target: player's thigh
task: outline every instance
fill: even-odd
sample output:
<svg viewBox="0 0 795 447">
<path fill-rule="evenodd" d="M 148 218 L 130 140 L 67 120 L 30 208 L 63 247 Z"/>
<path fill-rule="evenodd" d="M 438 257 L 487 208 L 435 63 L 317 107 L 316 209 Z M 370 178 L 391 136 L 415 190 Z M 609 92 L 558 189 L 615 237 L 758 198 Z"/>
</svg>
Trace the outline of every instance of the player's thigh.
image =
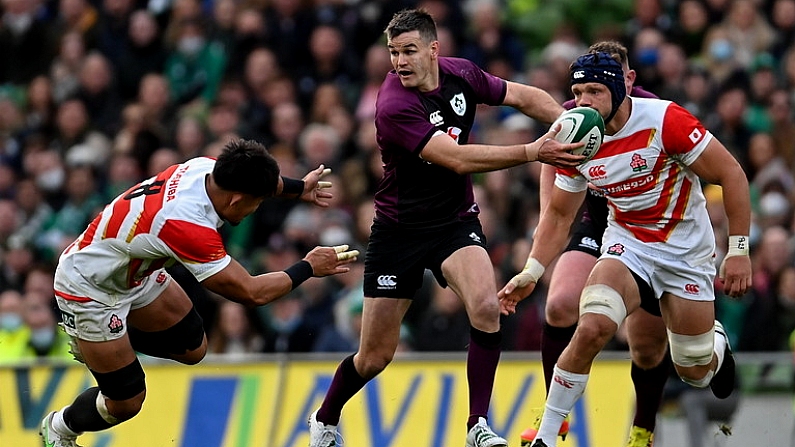
<svg viewBox="0 0 795 447">
<path fill-rule="evenodd" d="M 711 258 L 706 258 L 696 262 L 689 262 L 683 259 L 668 260 L 665 264 L 652 278 L 654 289 L 662 291 L 660 309 L 668 329 L 678 335 L 702 335 L 713 328 L 715 316 L 714 305 L 714 288 L 713 283 L 715 268 Z"/>
<path fill-rule="evenodd" d="M 131 364 L 136 358 L 136 354 L 130 344 L 128 336 L 126 334 L 120 338 L 112 340 L 97 342 L 77 339 L 78 346 L 86 365 L 93 371 L 99 373 L 107 373 L 119 370 Z"/>
<path fill-rule="evenodd" d="M 442 262 L 441 269 L 449 287 L 463 300 L 468 309 L 478 309 L 484 301 L 494 301 L 494 312 L 499 312 L 498 301 L 496 297 L 496 285 L 493 267 L 487 252 L 483 247 L 476 245 L 470 245 L 458 249 Z"/>
<path fill-rule="evenodd" d="M 190 311 L 193 307 L 193 303 L 182 288 L 177 282 L 172 280 L 160 294 L 152 301 L 142 307 L 132 309 L 129 314 L 128 321 L 131 326 L 142 331 L 149 332 L 156 332 L 165 330 L 175 325 L 183 319 Z"/>
<path fill-rule="evenodd" d="M 359 355 L 368 358 L 374 357 L 387 362 L 390 361 L 396 350 L 400 340 L 400 334 L 402 321 L 412 301 L 408 299 L 384 298 L 375 298 L 365 297 L 363 305 L 362 324 L 360 339 Z"/>
<path fill-rule="evenodd" d="M 614 258 L 606 257 L 602 257 L 593 268 L 586 282 L 586 287 L 596 285 L 600 285 L 607 286 L 617 292 L 621 297 L 625 306 L 628 315 L 640 306 L 640 298 L 638 286 L 629 268 L 625 263 Z"/>
<path fill-rule="evenodd" d="M 704 334 L 712 329 L 714 325 L 715 316 L 714 307 L 714 301 L 698 301 L 678 296 L 671 293 L 664 293 L 661 299 L 660 304 L 661 310 L 666 327 L 675 334 L 692 336 Z"/>
<path fill-rule="evenodd" d="M 638 309 L 627 317 L 625 322 L 629 347 L 632 358 L 635 363 L 643 368 L 648 369 L 655 366 L 660 363 L 667 352 L 667 333 L 664 321 L 661 317 L 653 315 L 642 309 Z"/>
<path fill-rule="evenodd" d="M 545 310 L 547 321 L 558 327 L 570 326 L 576 324 L 578 317 L 579 298 L 590 273 L 597 261 L 597 257 L 581 251 L 573 250 L 564 253 L 559 257 L 551 277 Z"/>
<path fill-rule="evenodd" d="M 426 267 L 425 259 L 431 248 L 431 235 L 422 232 L 415 234 L 375 222 L 372 227 L 364 262 L 363 292 L 366 297 L 380 297 L 402 299 L 412 299 L 422 285 L 424 272 Z"/>
<path fill-rule="evenodd" d="M 56 300 L 61 313 L 64 331 L 77 343 L 79 353 L 88 367 L 92 370 L 101 373 L 116 371 L 130 364 L 136 357 L 127 335 L 128 325 L 127 321 L 132 303 L 134 299 L 133 295 L 121 297 L 113 306 L 102 303 L 88 297 L 78 297 L 70 292 L 75 292 L 64 282 L 58 284 Z M 94 291 L 92 296 L 100 296 L 100 292 Z M 63 289 L 69 289 L 66 293 Z"/>
</svg>

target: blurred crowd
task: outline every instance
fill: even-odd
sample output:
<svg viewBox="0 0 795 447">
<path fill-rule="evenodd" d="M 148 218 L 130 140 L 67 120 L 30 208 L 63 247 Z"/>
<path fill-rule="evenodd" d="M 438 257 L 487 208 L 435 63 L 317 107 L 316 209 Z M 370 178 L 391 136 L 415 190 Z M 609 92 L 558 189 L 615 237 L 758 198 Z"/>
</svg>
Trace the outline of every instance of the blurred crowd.
<svg viewBox="0 0 795 447">
<path fill-rule="evenodd" d="M 52 294 L 52 275 L 57 256 L 83 229 L 105 203 L 132 185 L 169 166 L 195 156 L 214 156 L 230 137 L 262 140 L 281 164 L 284 176 L 300 177 L 320 164 L 333 168 L 334 204 L 328 210 L 281 199 L 270 200 L 239 226 L 222 228 L 228 251 L 254 273 L 281 270 L 300 259 L 312 246 L 346 243 L 364 249 L 373 215 L 372 197 L 382 170 L 373 123 L 375 95 L 391 65 L 382 32 L 393 13 L 405 7 L 424 6 L 438 21 L 442 55 L 467 57 L 497 76 L 542 87 L 562 102 L 569 98 L 567 65 L 596 40 L 618 39 L 630 49 L 630 66 L 639 72 L 636 85 L 681 104 L 697 116 L 740 159 L 752 184 L 754 211 L 752 253 L 755 274 L 753 291 L 738 301 L 718 296 L 718 316 L 731 333 L 736 351 L 783 351 L 795 326 L 795 266 L 793 262 L 795 134 L 795 0 L 627 0 L 626 15 L 615 14 L 590 36 L 581 35 L 576 24 L 561 22 L 543 43 L 525 41 L 504 0 L 2 0 L 0 23 L 0 361 L 67 355 Z M 189 293 L 205 322 L 211 353 L 354 351 L 357 345 L 362 305 L 362 261 L 346 275 L 311 280 L 287 297 L 263 308 L 248 309 L 210 294 L 177 265 L 170 271 Z M 537 164 L 475 176 L 476 193 L 499 287 L 523 266 L 538 215 Z M 462 350 L 468 339 L 468 321 L 460 300 L 429 278 L 406 317 L 402 350 Z M 531 141 L 544 132 L 547 126 L 501 107 L 480 110 L 471 141 L 504 144 Z M 542 284 L 504 323 L 505 350 L 538 350 L 545 289 Z M 719 249 L 726 246 L 726 224 L 718 188 L 706 186 Z"/>
</svg>

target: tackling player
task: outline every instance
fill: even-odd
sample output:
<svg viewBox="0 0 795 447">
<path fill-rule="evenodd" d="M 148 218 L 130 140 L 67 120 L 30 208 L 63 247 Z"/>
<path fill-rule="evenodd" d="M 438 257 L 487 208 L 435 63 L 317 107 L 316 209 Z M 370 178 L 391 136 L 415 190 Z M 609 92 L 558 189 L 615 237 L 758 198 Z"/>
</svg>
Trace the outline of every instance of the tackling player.
<svg viewBox="0 0 795 447">
<path fill-rule="evenodd" d="M 302 260 L 283 271 L 252 276 L 225 251 L 218 229 L 225 221 L 235 225 L 254 212 L 264 199 L 278 195 L 296 197 L 319 206 L 327 206 L 331 193 L 322 190 L 332 185 L 319 179 L 327 172 L 322 165 L 299 181 L 281 177 L 277 162 L 260 143 L 246 140 L 232 140 L 216 160 L 202 156 L 178 164 L 135 186 L 114 199 L 61 255 L 55 275 L 54 288 L 64 327 L 73 340 L 73 354 L 88 367 L 98 385 L 83 392 L 68 406 L 48 414 L 41 423 L 40 433 L 44 447 L 77 447 L 76 438 L 84 432 L 105 430 L 135 416 L 140 411 L 146 394 L 144 372 L 135 352 L 194 365 L 205 356 L 207 345 L 202 320 L 184 290 L 169 276 L 164 267 L 180 262 L 208 289 L 230 300 L 253 306 L 264 305 L 288 293 L 308 278 L 348 272 L 346 264 L 356 259 L 357 251 L 347 251 L 347 246 L 313 248 Z"/>
</svg>

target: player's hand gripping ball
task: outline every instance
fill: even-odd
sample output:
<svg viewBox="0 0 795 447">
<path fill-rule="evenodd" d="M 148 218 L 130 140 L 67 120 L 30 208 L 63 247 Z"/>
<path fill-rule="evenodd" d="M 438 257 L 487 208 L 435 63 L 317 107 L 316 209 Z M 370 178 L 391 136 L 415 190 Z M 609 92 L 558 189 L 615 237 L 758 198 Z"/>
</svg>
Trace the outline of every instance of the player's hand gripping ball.
<svg viewBox="0 0 795 447">
<path fill-rule="evenodd" d="M 591 159 L 596 154 L 602 143 L 604 135 L 604 121 L 598 111 L 589 107 L 576 107 L 562 113 L 550 127 L 554 129 L 559 124 L 561 124 L 561 129 L 554 139 L 562 143 L 570 143 L 583 142 L 584 145 L 572 151 L 573 154 L 586 156 L 583 163 Z"/>
</svg>

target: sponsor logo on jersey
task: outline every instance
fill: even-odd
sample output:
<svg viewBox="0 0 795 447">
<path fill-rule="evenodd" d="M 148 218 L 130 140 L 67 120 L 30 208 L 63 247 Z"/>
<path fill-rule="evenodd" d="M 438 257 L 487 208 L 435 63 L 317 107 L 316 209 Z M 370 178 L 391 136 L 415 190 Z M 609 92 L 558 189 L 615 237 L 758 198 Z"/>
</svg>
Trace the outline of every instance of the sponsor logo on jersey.
<svg viewBox="0 0 795 447">
<path fill-rule="evenodd" d="M 625 248 L 623 244 L 617 243 L 608 248 L 607 251 L 608 254 L 616 256 L 620 256 L 625 253 Z"/>
<path fill-rule="evenodd" d="M 603 178 L 606 176 L 606 172 L 605 165 L 596 165 L 588 168 L 588 174 L 591 180 L 594 180 Z"/>
<path fill-rule="evenodd" d="M 123 322 L 116 314 L 112 314 L 110 318 L 110 322 L 108 323 L 108 327 L 111 333 L 117 333 L 121 332 L 124 328 Z"/>
<path fill-rule="evenodd" d="M 429 120 L 432 125 L 436 126 L 440 125 L 444 123 L 444 119 L 439 110 L 432 112 L 429 116 Z"/>
<path fill-rule="evenodd" d="M 579 246 L 592 249 L 598 251 L 600 247 L 598 243 L 593 238 L 585 236 L 581 240 L 579 244 Z"/>
<path fill-rule="evenodd" d="M 589 184 L 588 193 L 589 194 L 594 197 L 603 198 L 605 197 L 605 192 L 601 189 L 599 189 L 591 184 Z"/>
<path fill-rule="evenodd" d="M 646 160 L 642 158 L 639 154 L 633 154 L 630 166 L 634 172 L 639 172 L 648 168 L 648 165 Z"/>
<path fill-rule="evenodd" d="M 638 179 L 633 179 L 623 183 L 615 185 L 605 187 L 604 190 L 607 195 L 614 194 L 643 187 L 655 181 L 655 175 L 650 174 Z"/>
<path fill-rule="evenodd" d="M 396 275 L 381 275 L 377 277 L 377 282 L 378 286 L 377 289 L 382 290 L 392 290 L 396 288 L 397 284 L 396 279 Z"/>
<path fill-rule="evenodd" d="M 63 311 L 61 311 L 62 321 L 63 325 L 74 329 L 76 328 L 75 317 L 73 314 Z"/>
<path fill-rule="evenodd" d="M 469 235 L 470 238 L 474 241 L 478 243 L 482 243 L 482 241 L 480 237 L 474 232 L 471 232 Z"/>
<path fill-rule="evenodd" d="M 459 116 L 463 116 L 466 112 L 467 105 L 466 104 L 466 100 L 463 93 L 459 93 L 455 95 L 450 101 L 453 111 Z"/>
<path fill-rule="evenodd" d="M 467 213 L 479 213 L 479 208 L 477 204 L 475 203 L 473 203 L 467 211 Z"/>
<path fill-rule="evenodd" d="M 698 285 L 693 283 L 689 283 L 684 286 L 684 292 L 689 295 L 699 295 L 700 293 L 700 289 Z"/>
</svg>

